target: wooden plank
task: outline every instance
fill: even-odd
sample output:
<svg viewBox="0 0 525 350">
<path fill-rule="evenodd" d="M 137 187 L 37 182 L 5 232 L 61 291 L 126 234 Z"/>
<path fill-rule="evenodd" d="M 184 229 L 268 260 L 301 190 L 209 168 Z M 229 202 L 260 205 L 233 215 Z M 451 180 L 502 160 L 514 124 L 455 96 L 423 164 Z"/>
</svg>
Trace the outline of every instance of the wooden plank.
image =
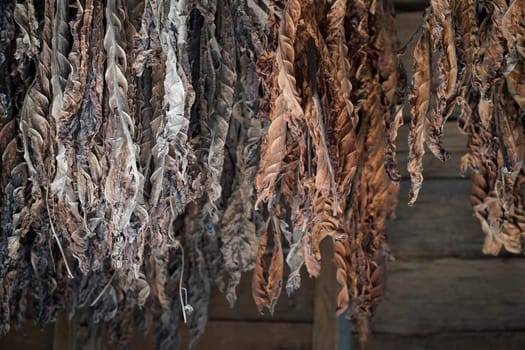
<svg viewBox="0 0 525 350">
<path fill-rule="evenodd" d="M 70 331 L 69 323 L 65 314 L 66 313 L 62 313 L 58 315 L 57 321 L 53 325 L 53 350 L 68 350 L 70 347 L 71 336 Z"/>
<path fill-rule="evenodd" d="M 504 259 L 492 258 L 467 260 L 463 259 L 447 258 L 447 259 L 412 261 L 398 261 L 388 265 L 385 300 L 378 306 L 371 328 L 376 332 L 406 335 L 424 335 L 442 332 L 480 331 L 501 331 L 525 329 L 525 304 L 522 299 L 525 288 L 525 260 L 517 258 L 513 259 Z"/>
<path fill-rule="evenodd" d="M 344 314 L 337 317 L 338 335 L 338 350 L 350 350 L 352 342 L 352 332 L 351 321 L 347 318 L 345 314 Z M 355 347 L 358 348 L 358 346 Z"/>
<path fill-rule="evenodd" d="M 147 336 L 141 336 L 137 334 L 137 335 L 133 337 L 130 341 L 130 350 L 154 350 L 156 349 L 155 344 L 155 337 L 152 333 Z M 102 349 L 105 350 L 114 350 L 114 348 L 110 344 L 106 344 L 106 346 Z M 185 349 L 186 348 L 180 347 L 181 350 Z"/>
<path fill-rule="evenodd" d="M 264 350 L 271 349 L 294 350 L 312 349 L 312 323 L 291 323 L 275 321 L 248 322 L 242 321 L 214 321 L 209 321 L 197 347 L 197 350 L 228 350 L 237 349 Z M 155 337 L 151 335 L 144 337 L 138 335 L 131 340 L 130 349 L 135 350 L 151 350 L 155 349 Z M 181 324 L 179 328 L 181 332 L 180 335 L 182 340 L 179 349 L 188 349 L 189 339 L 190 341 L 188 328 Z M 107 343 L 103 350 L 111 350 L 111 347 Z"/>
<path fill-rule="evenodd" d="M 34 325 L 32 321 L 26 321 L 19 330 L 13 330 L 3 337 L 0 337 L 0 349 L 29 350 L 53 350 L 53 326 L 49 325 L 42 329 L 40 329 Z"/>
<path fill-rule="evenodd" d="M 395 0 L 394 3 L 396 11 L 418 11 L 420 12 L 425 9 L 429 2 L 428 0 Z"/>
<path fill-rule="evenodd" d="M 444 127 L 443 146 L 448 152 L 455 153 L 455 152 L 462 153 L 466 152 L 467 139 L 466 135 L 462 134 L 458 128 L 456 121 L 448 121 Z M 406 122 L 399 130 L 396 144 L 397 146 L 397 151 L 400 153 L 404 152 L 408 153 L 408 140 L 409 126 Z M 429 153 L 428 156 L 434 156 Z"/>
<path fill-rule="evenodd" d="M 430 0 L 395 0 L 393 1 L 395 5 L 402 5 L 406 4 L 411 5 L 409 4 L 422 5 L 428 5 L 429 1 Z"/>
<path fill-rule="evenodd" d="M 224 321 L 210 321 L 197 349 L 208 350 L 208 349 L 221 350 L 242 349 L 259 350 L 276 349 L 287 350 L 312 350 L 312 324 L 308 323 L 256 322 Z M 40 331 L 31 323 L 27 323 L 21 331 L 9 333 L 6 337 L 0 337 L 0 349 L 48 350 L 59 349 L 71 349 L 71 347 L 63 347 L 68 341 L 68 327 L 61 323 L 59 331 L 60 337 L 54 339 L 53 332 L 55 328 L 51 325 Z M 137 336 L 131 340 L 131 349 L 150 350 L 155 349 L 153 336 L 141 337 Z M 188 339 L 188 332 L 183 332 L 183 341 L 181 349 L 187 349 Z M 102 348 L 108 350 L 115 347 L 106 343 L 108 339 L 104 339 Z M 53 347 L 53 340 L 58 341 L 57 345 Z M 88 343 L 83 348 L 92 348 Z M 95 339 L 99 343 L 102 339 Z"/>
<path fill-rule="evenodd" d="M 455 256 L 460 257 L 482 257 L 481 251 L 484 237 L 479 222 L 474 216 L 469 200 L 470 190 L 470 181 L 458 179 L 451 180 L 425 180 L 418 200 L 413 208 L 407 205 L 408 199 L 409 181 L 401 181 L 399 201 L 396 219 L 388 222 L 388 237 L 392 252 L 398 258 L 405 259 L 415 257 L 429 258 Z"/>
<path fill-rule="evenodd" d="M 300 289 L 291 296 L 288 296 L 284 288 L 276 306 L 273 317 L 267 311 L 264 315 L 260 315 L 253 300 L 251 290 L 251 283 L 252 273 L 250 272 L 242 275 L 240 284 L 237 289 L 237 293 L 238 299 L 234 308 L 230 308 L 224 295 L 217 290 L 213 291 L 210 299 L 209 316 L 210 320 L 222 320 L 269 321 L 312 322 L 313 318 L 314 279 L 308 277 L 306 273 L 302 276 L 302 284 Z"/>
<path fill-rule="evenodd" d="M 312 339 L 313 346 L 312 347 L 313 350 L 337 350 L 337 328 L 336 309 L 337 305 L 336 298 L 337 294 L 336 267 L 333 258 L 333 243 L 331 239 L 324 239 L 321 243 L 321 251 L 322 257 L 320 274 L 315 283 L 314 313 Z"/>
<path fill-rule="evenodd" d="M 523 350 L 525 342 L 525 332 L 472 332 L 468 333 L 463 333 L 441 334 L 424 337 L 404 336 L 381 334 L 373 334 L 367 346 L 367 350 L 391 350 L 410 349 L 433 350 L 456 350 L 465 349 L 488 350 L 504 349 L 507 350 Z"/>
<path fill-rule="evenodd" d="M 217 321 L 210 321 L 207 326 L 206 330 L 197 348 L 199 350 L 227 350 L 238 349 L 261 350 L 277 349 L 282 350 L 312 350 L 312 325 L 307 323 L 258 322 L 239 322 Z M 184 339 L 181 349 L 187 349 L 187 339 Z"/>
</svg>

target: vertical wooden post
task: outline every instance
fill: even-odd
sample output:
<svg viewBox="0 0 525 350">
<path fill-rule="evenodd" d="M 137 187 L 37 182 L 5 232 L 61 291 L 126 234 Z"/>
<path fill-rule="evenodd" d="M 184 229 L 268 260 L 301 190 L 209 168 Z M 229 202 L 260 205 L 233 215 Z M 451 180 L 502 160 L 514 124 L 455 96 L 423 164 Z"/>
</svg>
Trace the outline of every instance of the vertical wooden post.
<svg viewBox="0 0 525 350">
<path fill-rule="evenodd" d="M 338 350 L 350 350 L 352 346 L 352 333 L 351 329 L 352 329 L 350 320 L 347 319 L 345 314 L 338 317 Z"/>
<path fill-rule="evenodd" d="M 338 341 L 337 337 L 338 331 L 336 312 L 336 296 L 337 292 L 336 271 L 336 267 L 333 258 L 333 241 L 329 237 L 321 242 L 321 250 L 322 258 L 320 274 L 315 283 L 314 312 L 312 339 L 312 350 L 338 350 Z"/>
<path fill-rule="evenodd" d="M 94 325 L 90 328 L 82 327 L 78 313 L 73 319 L 69 320 L 66 313 L 62 311 L 54 325 L 53 338 L 53 350 L 69 350 L 73 349 L 92 350 L 101 350 L 106 348 L 104 344 L 108 340 L 104 338 L 103 330 L 101 325 Z M 82 336 L 80 340 L 76 337 L 80 334 L 77 332 L 82 332 Z"/>
<path fill-rule="evenodd" d="M 69 324 L 67 316 L 65 312 L 61 312 L 57 318 L 57 320 L 54 324 L 53 333 L 53 350 L 65 350 L 69 349 Z"/>
</svg>

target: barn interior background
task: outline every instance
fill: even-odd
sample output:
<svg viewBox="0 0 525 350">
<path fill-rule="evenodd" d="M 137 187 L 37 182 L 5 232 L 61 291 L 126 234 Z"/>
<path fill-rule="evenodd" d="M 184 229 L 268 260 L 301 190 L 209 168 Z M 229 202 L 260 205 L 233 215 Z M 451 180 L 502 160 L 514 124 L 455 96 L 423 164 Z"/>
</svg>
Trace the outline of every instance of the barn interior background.
<svg viewBox="0 0 525 350">
<path fill-rule="evenodd" d="M 518 349 L 523 347 L 522 259 L 505 252 L 520 253 L 524 221 L 522 198 L 523 170 L 524 42 L 523 1 L 431 1 L 395 1 L 396 18 L 389 1 L 127 1 L 26 1 L 2 1 L 0 23 L 2 191 L 1 280 L 1 346 L 37 349 L 106 348 L 109 341 L 134 348 L 171 348 L 181 340 L 182 347 L 217 348 L 333 349 L 348 346 L 348 324 L 336 318 L 335 310 L 354 319 L 355 338 L 371 349 L 429 348 Z M 386 263 L 388 272 L 384 299 L 370 316 L 383 293 Z M 435 157 L 423 158 L 424 142 Z M 396 220 L 387 222 L 397 204 Z"/>
</svg>

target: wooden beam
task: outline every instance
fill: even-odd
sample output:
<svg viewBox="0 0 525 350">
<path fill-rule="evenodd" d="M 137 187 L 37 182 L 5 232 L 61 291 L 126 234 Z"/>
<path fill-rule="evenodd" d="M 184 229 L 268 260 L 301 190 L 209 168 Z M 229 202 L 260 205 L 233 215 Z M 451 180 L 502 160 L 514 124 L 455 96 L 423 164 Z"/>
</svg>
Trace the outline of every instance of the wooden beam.
<svg viewBox="0 0 525 350">
<path fill-rule="evenodd" d="M 394 4 L 396 11 L 401 12 L 411 12 L 415 11 L 420 12 L 424 10 L 428 5 L 429 1 L 427 0 L 394 0 Z"/>
<path fill-rule="evenodd" d="M 482 249 L 484 237 L 479 221 L 474 217 L 474 213 L 469 201 L 471 182 L 459 179 L 448 179 L 446 180 L 424 180 L 418 201 L 412 208 L 408 206 L 409 181 L 402 181 L 400 191 L 398 207 L 396 211 L 397 219 L 388 222 L 387 228 L 389 244 L 394 255 L 398 259 L 420 258 L 463 257 L 482 257 Z"/>
<path fill-rule="evenodd" d="M 373 334 L 367 346 L 367 350 L 388 350 L 411 349 L 445 350 L 456 349 L 465 349 L 488 350 L 500 349 L 511 350 L 522 350 L 525 343 L 525 332 L 464 332 L 460 333 L 448 333 L 428 336 L 424 337 L 391 335 L 385 334 Z"/>
<path fill-rule="evenodd" d="M 322 259 L 320 276 L 315 280 L 314 318 L 313 321 L 312 344 L 312 350 L 337 350 L 338 346 L 337 341 L 337 321 L 335 312 L 337 307 L 336 302 L 337 289 L 336 276 L 336 268 L 333 259 L 333 243 L 330 238 L 326 238 L 321 243 L 321 251 Z"/>
<path fill-rule="evenodd" d="M 351 321 L 343 314 L 337 318 L 338 336 L 338 350 L 351 350 L 352 338 L 352 332 Z"/>
<path fill-rule="evenodd" d="M 32 321 L 27 321 L 23 323 L 21 328 L 17 330 L 13 329 L 6 336 L 0 337 L 0 349 L 27 350 L 53 350 L 53 325 L 48 325 L 42 329 L 37 328 Z"/>
<path fill-rule="evenodd" d="M 308 323 L 257 322 L 239 322 L 217 321 L 210 321 L 207 326 L 204 334 L 197 348 L 199 350 L 229 350 L 238 349 L 261 350 L 277 349 L 286 350 L 307 350 L 312 349 L 312 325 Z M 187 336 L 182 343 L 181 349 L 187 349 Z"/>
<path fill-rule="evenodd" d="M 57 321 L 53 325 L 53 350 L 68 350 L 70 347 L 70 336 L 71 338 L 69 323 L 67 317 L 64 312 L 63 312 L 58 315 Z"/>
<path fill-rule="evenodd" d="M 523 303 L 523 292 L 525 288 L 525 260 L 519 258 L 505 259 L 492 258 L 480 259 L 464 259 L 446 258 L 448 259 L 397 261 L 388 265 L 385 299 L 377 308 L 372 324 L 373 331 L 403 335 L 428 335 L 442 332 L 489 331 L 525 330 L 525 303 Z"/>
</svg>

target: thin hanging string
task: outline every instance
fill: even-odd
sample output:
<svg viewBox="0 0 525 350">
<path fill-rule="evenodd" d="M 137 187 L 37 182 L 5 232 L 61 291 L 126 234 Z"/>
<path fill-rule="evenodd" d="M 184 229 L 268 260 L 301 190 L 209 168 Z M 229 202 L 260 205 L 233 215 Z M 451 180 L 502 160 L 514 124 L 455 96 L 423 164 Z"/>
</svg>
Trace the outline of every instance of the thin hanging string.
<svg viewBox="0 0 525 350">
<path fill-rule="evenodd" d="M 93 307 L 100 299 L 104 294 L 111 284 L 115 276 L 116 272 L 114 272 L 111 277 L 102 290 L 99 294 L 90 305 L 90 307 Z"/>
<path fill-rule="evenodd" d="M 176 249 L 180 249 L 182 256 L 181 270 L 179 282 L 179 295 L 184 323 L 187 324 L 188 320 L 187 321 L 188 316 L 192 314 L 194 310 L 192 306 L 188 302 L 188 296 L 187 289 L 183 285 L 183 281 L 184 267 L 185 259 L 184 250 L 179 240 L 175 240 L 175 244 L 170 246 Z"/>
<path fill-rule="evenodd" d="M 183 285 L 183 278 L 185 257 L 183 248 L 179 241 L 175 239 L 175 243 L 172 245 L 168 245 L 168 246 L 176 249 L 180 249 L 182 256 L 181 271 L 179 281 L 179 295 L 183 317 L 184 323 L 187 324 L 188 322 L 188 317 L 193 313 L 194 309 L 188 302 L 188 294 L 187 290 Z M 110 279 L 102 290 L 99 294 L 90 305 L 91 307 L 95 306 L 107 290 L 111 284 L 115 276 L 114 272 Z"/>
</svg>

